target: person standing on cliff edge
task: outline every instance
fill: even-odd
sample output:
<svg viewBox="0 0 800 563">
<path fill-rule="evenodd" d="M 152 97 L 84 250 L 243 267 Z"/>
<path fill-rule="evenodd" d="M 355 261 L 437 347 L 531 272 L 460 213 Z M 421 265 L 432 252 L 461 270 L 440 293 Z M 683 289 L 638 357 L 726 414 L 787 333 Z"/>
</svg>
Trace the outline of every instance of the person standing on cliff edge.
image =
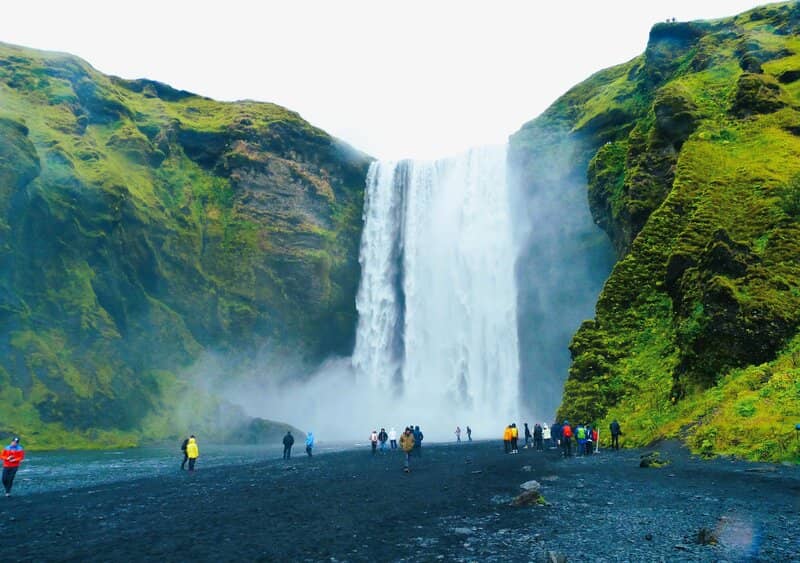
<svg viewBox="0 0 800 563">
<path fill-rule="evenodd" d="M 20 439 L 16 436 L 9 445 L 3 449 L 1 455 L 3 464 L 2 481 L 5 491 L 5 496 L 8 497 L 11 495 L 11 491 L 14 479 L 20 464 L 23 460 L 25 455 L 24 449 L 20 444 Z"/>
<path fill-rule="evenodd" d="M 291 431 L 287 430 L 287 434 L 284 436 L 283 441 L 284 448 L 283 455 L 283 459 L 288 460 L 291 456 L 291 449 L 294 443 L 294 438 L 291 433 Z"/>
</svg>

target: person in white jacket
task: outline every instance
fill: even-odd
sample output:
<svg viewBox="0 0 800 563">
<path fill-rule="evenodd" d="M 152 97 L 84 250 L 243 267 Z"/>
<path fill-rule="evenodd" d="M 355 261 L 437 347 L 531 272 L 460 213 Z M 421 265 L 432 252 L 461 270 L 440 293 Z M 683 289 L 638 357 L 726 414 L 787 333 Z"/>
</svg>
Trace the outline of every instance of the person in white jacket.
<svg viewBox="0 0 800 563">
<path fill-rule="evenodd" d="M 389 436 L 390 446 L 392 450 L 398 449 L 397 448 L 397 435 L 394 427 L 392 427 L 389 432 Z"/>
<path fill-rule="evenodd" d="M 543 440 L 547 447 L 548 448 L 552 447 L 551 446 L 551 431 L 549 426 L 545 423 L 542 424 L 543 434 Z"/>
</svg>

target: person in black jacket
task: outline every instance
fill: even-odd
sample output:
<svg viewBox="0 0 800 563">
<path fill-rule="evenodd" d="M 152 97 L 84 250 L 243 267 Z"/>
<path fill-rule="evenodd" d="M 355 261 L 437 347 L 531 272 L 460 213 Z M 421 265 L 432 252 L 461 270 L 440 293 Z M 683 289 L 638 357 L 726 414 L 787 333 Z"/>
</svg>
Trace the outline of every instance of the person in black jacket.
<svg viewBox="0 0 800 563">
<path fill-rule="evenodd" d="M 182 443 L 181 448 L 181 450 L 183 454 L 183 460 L 181 466 L 181 470 L 185 470 L 185 466 L 188 460 L 187 449 L 187 447 L 189 440 L 188 436 Z"/>
<path fill-rule="evenodd" d="M 610 425 L 610 429 L 612 440 L 611 447 L 616 450 L 619 450 L 619 436 L 622 434 L 619 422 L 615 418 Z"/>
<path fill-rule="evenodd" d="M 294 438 L 291 433 L 292 432 L 287 430 L 287 434 L 284 436 L 283 440 L 284 450 L 283 455 L 283 459 L 290 459 L 291 455 L 291 449 L 294 442 Z"/>
<path fill-rule="evenodd" d="M 536 423 L 534 427 L 533 436 L 535 447 L 537 451 L 543 451 L 543 429 L 540 423 Z"/>
<path fill-rule="evenodd" d="M 530 448 L 531 446 L 531 439 L 532 435 L 527 422 L 525 422 L 524 425 L 525 448 Z"/>
</svg>

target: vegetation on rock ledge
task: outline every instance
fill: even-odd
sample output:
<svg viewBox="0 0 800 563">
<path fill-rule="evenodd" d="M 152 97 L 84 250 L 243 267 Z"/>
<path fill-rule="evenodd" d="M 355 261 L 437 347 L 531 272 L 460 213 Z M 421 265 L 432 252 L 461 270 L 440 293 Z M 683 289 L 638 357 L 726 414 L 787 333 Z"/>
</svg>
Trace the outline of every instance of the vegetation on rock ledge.
<svg viewBox="0 0 800 563">
<path fill-rule="evenodd" d="M 580 146 L 572 174 L 587 174 L 589 199 L 595 219 L 613 240 L 619 259 L 597 303 L 595 319 L 584 322 L 571 343 L 573 360 L 559 417 L 599 423 L 605 429 L 613 418 L 623 421 L 628 445 L 643 445 L 663 437 L 680 437 L 702 454 L 736 454 L 759 460 L 799 459 L 800 449 L 793 426 L 800 421 L 800 219 L 798 192 L 800 156 L 800 4 L 793 2 L 763 7 L 727 20 L 661 24 L 654 26 L 646 52 L 630 62 L 599 73 L 574 88 L 511 139 L 516 151 L 535 151 L 558 142 Z"/>
<path fill-rule="evenodd" d="M 297 348 L 311 361 L 331 353 L 346 354 L 353 343 L 356 313 L 353 301 L 359 278 L 358 251 L 364 179 L 369 159 L 305 122 L 298 115 L 276 105 L 251 102 L 221 103 L 146 80 L 129 81 L 102 75 L 78 58 L 0 44 L 0 403 L 0 433 L 22 433 L 30 446 L 45 447 L 132 445 L 143 438 L 167 437 L 183 431 L 176 417 L 177 400 L 195 405 L 194 421 L 211 429 L 220 405 L 192 390 L 186 368 L 205 350 L 249 349 L 269 340 L 274 346 Z"/>
</svg>

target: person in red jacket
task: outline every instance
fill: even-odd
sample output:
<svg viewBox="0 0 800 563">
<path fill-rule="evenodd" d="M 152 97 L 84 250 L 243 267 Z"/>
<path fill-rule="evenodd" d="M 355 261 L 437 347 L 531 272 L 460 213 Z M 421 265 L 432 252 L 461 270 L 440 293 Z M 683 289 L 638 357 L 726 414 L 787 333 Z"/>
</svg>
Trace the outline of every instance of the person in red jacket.
<svg viewBox="0 0 800 563">
<path fill-rule="evenodd" d="M 3 449 L 0 455 L 3 463 L 2 482 L 4 487 L 6 497 L 10 496 L 11 490 L 13 485 L 13 481 L 20 464 L 24 458 L 24 449 L 19 443 L 19 438 L 15 437 L 9 445 Z"/>
</svg>

